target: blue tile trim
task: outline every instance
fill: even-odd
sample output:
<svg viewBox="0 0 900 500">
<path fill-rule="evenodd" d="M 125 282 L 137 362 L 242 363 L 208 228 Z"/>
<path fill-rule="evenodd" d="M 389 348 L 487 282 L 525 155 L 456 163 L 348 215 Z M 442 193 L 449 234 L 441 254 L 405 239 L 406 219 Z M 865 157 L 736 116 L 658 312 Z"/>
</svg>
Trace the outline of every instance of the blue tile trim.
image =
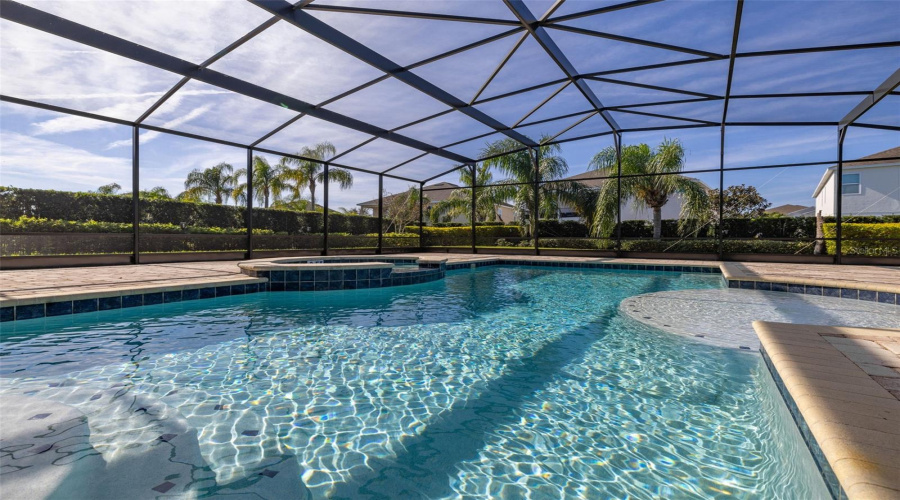
<svg viewBox="0 0 900 500">
<path fill-rule="evenodd" d="M 34 304 L 30 305 L 16 306 L 16 320 L 23 320 L 41 318 L 45 316 L 45 304 Z"/>
<path fill-rule="evenodd" d="M 138 307 L 143 305 L 143 295 L 139 294 L 134 294 L 132 295 L 126 295 L 122 297 L 122 308 Z"/>
<path fill-rule="evenodd" d="M 73 301 L 73 314 L 89 312 L 93 312 L 97 311 L 99 307 L 98 303 L 98 299 L 91 299 L 77 300 Z"/>
<path fill-rule="evenodd" d="M 217 288 L 221 288 L 224 295 L 235 294 L 264 292 L 269 290 L 269 283 L 256 283 L 251 284 L 216 287 L 195 288 L 181 291 L 155 292 L 107 297 L 16 306 L 9 306 L 0 308 L 0 322 L 23 320 L 126 308 L 209 298 L 215 298 L 217 294 Z"/>
<path fill-rule="evenodd" d="M 122 296 L 117 296 L 115 297 L 104 297 L 98 299 L 99 310 L 103 310 L 122 309 Z"/>
<path fill-rule="evenodd" d="M 798 428 L 833 499 L 845 499 L 847 496 L 834 472 L 809 428 L 795 401 L 785 386 L 781 378 L 764 349 L 760 347 L 760 353 L 766 367 L 773 379 L 783 400 L 788 408 L 793 419 Z"/>
<path fill-rule="evenodd" d="M 72 314 L 72 301 L 64 301 L 62 302 L 55 302 L 46 304 L 46 316 L 50 317 L 51 316 L 69 315 Z"/>
<path fill-rule="evenodd" d="M 857 289 L 828 287 L 782 283 L 773 283 L 758 281 L 728 280 L 728 288 L 752 289 L 759 290 L 784 292 L 841 298 L 855 300 L 876 301 L 880 303 L 896 305 L 900 305 L 900 294 Z"/>
</svg>

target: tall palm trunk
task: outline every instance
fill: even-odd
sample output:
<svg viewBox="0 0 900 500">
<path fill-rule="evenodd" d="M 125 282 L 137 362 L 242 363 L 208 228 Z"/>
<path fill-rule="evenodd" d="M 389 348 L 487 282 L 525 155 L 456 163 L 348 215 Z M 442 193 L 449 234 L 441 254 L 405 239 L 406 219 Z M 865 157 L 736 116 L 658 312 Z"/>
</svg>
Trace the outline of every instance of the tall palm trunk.
<svg viewBox="0 0 900 500">
<path fill-rule="evenodd" d="M 662 220 L 661 213 L 661 206 L 652 207 L 653 213 L 653 238 L 657 240 L 661 239 Z"/>
<path fill-rule="evenodd" d="M 316 187 L 316 183 L 314 179 L 310 179 L 309 184 L 310 194 L 309 211 L 315 211 L 316 202 L 315 191 Z"/>
<path fill-rule="evenodd" d="M 264 206 L 265 208 L 269 208 L 269 200 L 270 194 L 268 186 L 264 189 Z"/>
</svg>

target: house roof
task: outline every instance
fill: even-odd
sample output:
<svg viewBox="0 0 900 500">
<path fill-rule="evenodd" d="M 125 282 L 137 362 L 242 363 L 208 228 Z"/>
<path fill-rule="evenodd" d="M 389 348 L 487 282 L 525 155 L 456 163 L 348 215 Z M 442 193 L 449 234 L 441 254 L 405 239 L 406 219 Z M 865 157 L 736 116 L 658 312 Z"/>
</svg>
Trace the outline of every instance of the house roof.
<svg viewBox="0 0 900 500">
<path fill-rule="evenodd" d="M 877 167 L 900 165 L 900 147 L 895 147 L 854 160 L 852 163 L 844 163 L 843 170 L 854 170 Z M 815 199 L 824 187 L 835 170 L 838 166 L 834 165 L 826 169 L 812 196 Z"/>
<path fill-rule="evenodd" d="M 775 213 L 785 215 L 789 215 L 793 213 L 805 210 L 813 209 L 815 207 L 808 206 L 804 206 L 793 204 L 785 204 L 765 210 L 765 213 Z"/>
<path fill-rule="evenodd" d="M 441 182 L 429 186 L 425 186 L 424 189 L 425 194 L 429 200 L 429 205 L 446 200 L 454 190 L 459 188 L 461 186 L 447 182 Z M 378 198 L 361 203 L 359 203 L 358 206 L 370 208 L 378 206 Z M 398 193 L 383 197 L 385 202 L 386 202 L 400 195 Z"/>
<path fill-rule="evenodd" d="M 576 181 L 585 186 L 597 188 L 601 187 L 607 179 L 596 179 L 602 175 L 596 171 L 588 171 L 583 173 L 567 177 L 561 180 L 572 181 Z M 688 176 L 684 176 L 698 181 L 708 189 L 710 187 L 698 179 Z"/>
</svg>

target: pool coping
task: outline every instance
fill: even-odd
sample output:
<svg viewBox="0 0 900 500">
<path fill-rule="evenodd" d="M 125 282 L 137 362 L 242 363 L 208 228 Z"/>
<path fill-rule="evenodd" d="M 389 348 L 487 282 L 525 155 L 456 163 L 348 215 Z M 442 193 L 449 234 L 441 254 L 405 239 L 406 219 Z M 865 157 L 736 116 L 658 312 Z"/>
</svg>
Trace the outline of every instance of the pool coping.
<svg viewBox="0 0 900 500">
<path fill-rule="evenodd" d="M 834 499 L 900 499 L 900 401 L 843 352 L 826 340 L 823 336 L 842 336 L 846 338 L 873 337 L 886 337 L 900 341 L 900 329 L 835 327 L 757 321 L 753 324 L 762 345 L 762 357 L 794 419 Z M 900 367 L 900 354 L 896 354 L 898 362 L 890 361 Z"/>
<path fill-rule="evenodd" d="M 256 272 L 257 276 L 240 275 L 241 265 L 252 261 L 237 263 L 238 272 L 229 277 L 186 278 L 184 282 L 146 285 L 148 286 L 114 285 L 105 288 L 58 293 L 37 294 L 16 298 L 0 298 L 0 322 L 14 321 L 129 307 L 158 304 L 161 296 L 162 303 L 268 291 L 295 291 L 308 292 L 373 288 L 418 284 L 443 278 L 446 272 L 500 265 L 535 266 L 557 268 L 720 274 L 728 288 L 749 289 L 828 296 L 845 299 L 861 300 L 900 305 L 900 285 L 818 280 L 799 278 L 788 281 L 770 280 L 757 276 L 743 275 L 733 269 L 729 262 L 705 263 L 684 260 L 682 264 L 655 264 L 624 259 L 508 256 L 489 256 L 469 258 L 461 262 L 454 262 L 445 258 L 425 257 L 417 258 L 373 255 L 369 256 L 347 256 L 341 260 L 357 259 L 355 266 L 361 265 L 363 260 L 383 260 L 378 264 L 367 266 L 374 270 L 391 269 L 384 261 L 417 261 L 421 266 L 431 268 L 425 272 L 415 271 L 404 271 L 393 279 L 382 277 L 368 276 L 354 286 L 332 285 L 330 279 L 328 285 L 316 287 L 315 280 L 283 280 L 271 279 L 270 271 Z M 340 264 L 326 264 L 318 270 L 327 272 L 340 271 L 352 266 Z M 198 297 L 193 291 L 206 288 L 221 289 L 221 293 L 202 292 Z M 308 260 L 324 260 L 330 257 L 307 257 Z M 151 295 L 145 300 L 136 296 Z M 840 286 L 824 286 L 822 282 Z M 291 283 L 282 286 L 276 283 Z M 286 264 L 292 268 L 298 265 Z"/>
</svg>

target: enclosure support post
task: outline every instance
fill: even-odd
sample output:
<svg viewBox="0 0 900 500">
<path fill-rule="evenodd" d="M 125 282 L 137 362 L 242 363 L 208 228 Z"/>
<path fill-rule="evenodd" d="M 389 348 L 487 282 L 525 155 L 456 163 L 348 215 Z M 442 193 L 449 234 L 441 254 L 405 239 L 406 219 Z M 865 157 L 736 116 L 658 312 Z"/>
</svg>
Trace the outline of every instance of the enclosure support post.
<svg viewBox="0 0 900 500">
<path fill-rule="evenodd" d="M 836 196 L 835 201 L 836 233 L 834 264 L 841 264 L 842 258 L 842 200 L 843 194 L 842 190 L 843 176 L 843 145 L 847 128 L 839 128 L 838 133 L 838 159 L 836 172 L 835 187 Z"/>
<path fill-rule="evenodd" d="M 724 121 L 720 128 L 720 155 L 718 199 L 718 215 L 716 236 L 717 238 L 717 257 L 720 261 L 724 259 L 724 158 L 725 136 L 725 128 Z"/>
<path fill-rule="evenodd" d="M 132 264 L 140 264 L 140 230 L 139 226 L 140 220 L 140 214 L 139 193 L 140 189 L 139 174 L 139 129 L 136 125 L 132 127 L 132 192 L 133 226 L 133 247 Z"/>
<path fill-rule="evenodd" d="M 376 254 L 381 254 L 383 247 L 383 174 L 379 174 L 379 186 L 378 209 L 378 236 L 377 243 Z"/>
<path fill-rule="evenodd" d="M 621 241 L 622 237 L 621 232 L 622 221 L 621 216 L 621 208 L 622 204 L 621 197 L 621 186 L 622 164 L 621 160 L 622 138 L 622 133 L 617 131 L 614 135 L 616 153 L 617 169 L 617 176 L 616 180 L 617 184 L 617 214 L 616 237 L 616 247 L 617 255 L 621 250 Z"/>
<path fill-rule="evenodd" d="M 539 197 L 540 177 L 538 155 L 538 151 L 533 148 L 529 148 L 529 154 L 531 158 L 534 172 L 533 191 L 533 227 L 534 251 L 536 255 L 540 255 L 539 238 L 539 223 L 540 217 L 539 212 L 540 202 Z"/>
<path fill-rule="evenodd" d="M 245 255 L 246 259 L 253 259 L 253 216 L 252 212 L 253 208 L 254 185 L 253 173 L 253 152 L 252 148 L 247 148 L 247 158 L 246 175 L 247 179 L 246 196 L 247 200 L 246 211 L 247 243 L 247 251 Z"/>
<path fill-rule="evenodd" d="M 472 181 L 471 182 L 472 187 L 471 200 L 471 249 L 473 254 L 477 253 L 476 224 L 476 189 L 477 181 L 476 176 L 477 172 L 475 164 L 470 164 Z"/>
<path fill-rule="evenodd" d="M 329 175 L 329 163 L 323 163 L 323 183 L 324 181 L 323 192 L 323 246 L 322 255 L 327 257 L 329 250 L 329 244 L 328 240 L 329 232 L 329 186 L 330 182 Z"/>
<path fill-rule="evenodd" d="M 419 201 L 419 245 L 420 251 L 423 247 L 424 225 L 424 190 L 425 182 L 420 182 Z"/>
</svg>

